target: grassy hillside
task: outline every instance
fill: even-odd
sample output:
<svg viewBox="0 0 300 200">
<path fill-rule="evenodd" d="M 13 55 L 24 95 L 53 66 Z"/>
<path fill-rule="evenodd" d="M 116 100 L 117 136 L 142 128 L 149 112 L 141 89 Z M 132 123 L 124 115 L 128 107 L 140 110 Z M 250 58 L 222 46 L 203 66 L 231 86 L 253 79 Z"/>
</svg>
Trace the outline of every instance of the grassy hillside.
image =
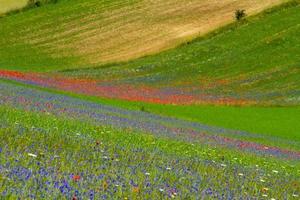
<svg viewBox="0 0 300 200">
<path fill-rule="evenodd" d="M 19 73 L 0 71 L 0 76 L 29 83 L 95 96 L 124 99 L 134 101 L 145 101 L 154 103 L 193 104 L 208 104 L 251 105 L 255 104 L 264 105 L 298 105 L 300 100 L 300 70 L 299 66 L 300 44 L 299 38 L 300 28 L 299 24 L 300 12 L 299 0 L 294 2 L 251 18 L 246 21 L 228 26 L 203 38 L 198 39 L 174 49 L 155 55 L 117 64 L 100 65 L 99 67 L 84 69 L 62 70 L 55 73 L 41 74 L 28 72 L 24 73 Z M 52 65 L 55 70 L 64 69 L 75 60 L 47 56 L 39 51 L 33 56 L 32 51 L 23 49 L 22 53 L 29 54 L 26 58 L 21 56 L 12 60 L 11 56 L 17 55 L 14 50 L 17 43 L 9 51 L 6 47 L 2 48 L 2 59 L 0 63 L 8 69 L 20 70 L 24 69 L 35 70 L 34 66 L 37 60 L 46 65 L 38 68 L 41 72 L 52 69 L 46 66 Z M 17 62 L 25 64 L 21 67 L 9 64 Z"/>
<path fill-rule="evenodd" d="M 0 18 L 0 199 L 132 199 L 285 199 L 298 200 L 300 195 L 300 49 L 300 1 L 296 0 L 237 23 L 232 24 L 191 42 L 184 42 L 230 22 L 234 9 L 243 8 L 250 14 L 284 1 L 276 0 L 255 1 L 243 0 L 224 0 L 220 1 L 200 0 L 60 0 L 53 4 L 43 4 Z M 160 53 L 144 57 L 140 56 L 156 52 Z M 176 48 L 165 50 L 183 43 Z"/>
<path fill-rule="evenodd" d="M 297 6 L 285 7 L 269 14 L 264 14 L 254 18 L 250 18 L 247 22 L 229 27 L 217 34 L 201 39 L 180 47 L 154 56 L 150 56 L 126 63 L 105 65 L 97 68 L 69 71 L 64 72 L 66 76 L 72 75 L 77 78 L 89 78 L 99 80 L 99 84 L 108 85 L 124 85 L 147 86 L 157 88 L 163 88 L 168 91 L 172 91 L 174 88 L 185 91 L 183 93 L 195 96 L 200 95 L 223 95 L 233 98 L 240 98 L 251 99 L 254 101 L 266 101 L 273 100 L 277 102 L 288 103 L 299 103 L 300 87 L 300 69 L 299 65 L 300 61 L 300 39 L 298 36 L 300 33 L 300 26 L 299 22 L 300 14 L 300 7 L 298 2 Z"/>
<path fill-rule="evenodd" d="M 213 30 L 218 27 L 233 21 L 233 17 L 235 9 L 245 9 L 249 15 L 285 1 L 286 0 L 257 0 L 253 1 L 243 0 L 236 1 L 232 0 L 217 1 L 203 0 L 156 0 L 152 1 L 138 0 L 71 0 L 62 0 L 57 3 L 30 10 L 19 14 L 0 19 L 0 68 L 11 68 L 15 67 L 22 70 L 44 70 L 86 67 L 101 63 L 127 60 L 173 47 L 185 41 Z"/>
</svg>

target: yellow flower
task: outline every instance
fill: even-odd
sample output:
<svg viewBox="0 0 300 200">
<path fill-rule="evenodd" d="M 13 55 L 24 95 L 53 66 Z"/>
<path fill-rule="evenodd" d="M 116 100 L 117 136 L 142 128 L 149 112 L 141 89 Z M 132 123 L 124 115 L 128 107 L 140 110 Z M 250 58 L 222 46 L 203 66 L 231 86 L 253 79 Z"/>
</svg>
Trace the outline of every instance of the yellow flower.
<svg viewBox="0 0 300 200">
<path fill-rule="evenodd" d="M 134 192 L 132 193 L 139 193 L 140 191 L 139 187 L 135 186 L 137 187 L 133 187 L 132 191 Z"/>
<path fill-rule="evenodd" d="M 108 186 L 108 185 L 107 181 L 104 181 L 102 185 L 104 190 L 107 190 Z"/>
</svg>

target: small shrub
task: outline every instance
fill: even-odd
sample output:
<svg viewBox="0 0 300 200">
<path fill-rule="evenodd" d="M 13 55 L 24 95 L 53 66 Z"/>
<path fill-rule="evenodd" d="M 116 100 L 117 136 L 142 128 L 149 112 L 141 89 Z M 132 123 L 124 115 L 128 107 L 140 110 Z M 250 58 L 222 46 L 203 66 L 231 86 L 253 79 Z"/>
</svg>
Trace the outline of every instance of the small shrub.
<svg viewBox="0 0 300 200">
<path fill-rule="evenodd" d="M 238 22 L 239 21 L 246 17 L 246 13 L 245 10 L 239 10 L 241 9 L 235 11 L 235 18 Z"/>
<path fill-rule="evenodd" d="M 41 6 L 41 2 L 37 0 L 29 0 L 27 4 L 27 8 L 29 8 L 40 7 Z"/>
<path fill-rule="evenodd" d="M 40 1 L 36 1 L 35 4 L 36 7 L 40 7 L 41 6 L 41 2 Z"/>
<path fill-rule="evenodd" d="M 29 0 L 27 4 L 27 8 L 41 7 L 43 5 L 53 3 L 51 4 L 55 4 L 59 1 L 57 0 Z"/>
<path fill-rule="evenodd" d="M 144 106 L 143 105 L 140 109 L 141 112 L 146 112 L 146 110 Z"/>
</svg>

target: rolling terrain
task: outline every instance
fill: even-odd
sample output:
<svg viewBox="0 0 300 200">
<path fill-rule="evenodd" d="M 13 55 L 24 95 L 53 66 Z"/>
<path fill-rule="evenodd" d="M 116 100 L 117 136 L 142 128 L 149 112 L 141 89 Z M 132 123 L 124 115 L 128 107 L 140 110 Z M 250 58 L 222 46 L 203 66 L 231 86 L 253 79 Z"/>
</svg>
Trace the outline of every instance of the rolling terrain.
<svg viewBox="0 0 300 200">
<path fill-rule="evenodd" d="M 39 5 L 12 12 L 0 18 L 0 199 L 122 199 L 126 200 L 153 199 L 266 199 L 274 200 L 285 199 L 297 200 L 300 196 L 300 68 L 300 1 L 268 0 L 263 1 L 233 0 L 214 1 L 204 0 L 65 0 L 51 1 L 45 0 Z M 246 9 L 247 17 L 234 23 L 234 12 L 238 9 Z M 4 13 L 11 9 L 7 3 L 7 9 L 0 12 Z M 16 0 L 11 2 L 22 3 Z"/>
<path fill-rule="evenodd" d="M 61 63 L 58 57 L 54 62 L 60 62 L 62 67 L 57 67 L 51 72 L 17 72 L 1 70 L 0 76 L 39 85 L 90 95 L 111 98 L 116 98 L 134 101 L 142 101 L 154 103 L 175 104 L 209 104 L 242 105 L 298 105 L 300 100 L 299 75 L 300 50 L 299 39 L 300 28 L 299 24 L 300 10 L 299 3 L 294 2 L 271 10 L 242 22 L 233 24 L 213 33 L 206 37 L 195 40 L 177 48 L 154 55 L 123 63 L 101 65 L 93 68 L 73 69 L 64 68 L 64 59 Z M 7 70 L 23 70 L 27 68 L 11 66 L 7 62 L 18 62 L 19 59 L 2 58 L 3 64 Z M 25 58 L 28 62 L 33 63 L 31 59 L 41 59 L 40 55 L 36 57 L 33 55 Z M 10 56 L 12 55 L 4 46 L 3 51 Z M 49 70 L 42 67 L 38 70 Z M 23 53 L 33 53 L 28 50 Z M 50 61 L 44 63 L 49 65 Z"/>
<path fill-rule="evenodd" d="M 50 4 L 15 15 L 0 20 L 0 52 L 0 68 L 16 67 L 21 70 L 48 71 L 55 69 L 62 69 L 94 66 L 100 63 L 114 62 L 127 60 L 158 52 L 162 50 L 169 49 L 191 39 L 209 32 L 234 20 L 234 10 L 239 9 L 245 9 L 249 15 L 257 13 L 269 7 L 285 2 L 285 0 L 257 0 L 253 1 L 243 0 L 238 1 L 232 0 L 216 1 L 204 0 L 200 1 L 196 0 L 153 0 L 149 1 L 141 0 L 87 0 L 61 0 L 54 4 Z"/>
</svg>

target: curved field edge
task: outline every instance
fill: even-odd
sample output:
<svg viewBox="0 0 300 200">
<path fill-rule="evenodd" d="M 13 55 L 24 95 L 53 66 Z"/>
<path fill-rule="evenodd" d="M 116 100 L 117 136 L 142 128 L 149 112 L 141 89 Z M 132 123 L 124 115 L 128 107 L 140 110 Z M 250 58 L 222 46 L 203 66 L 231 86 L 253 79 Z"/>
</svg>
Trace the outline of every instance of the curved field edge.
<svg viewBox="0 0 300 200">
<path fill-rule="evenodd" d="M 271 157 L 262 157 L 242 152 L 218 148 L 214 148 L 161 138 L 125 130 L 118 130 L 107 127 L 96 126 L 88 123 L 50 115 L 22 111 L 7 107 L 0 106 L 0 118 L 2 122 L 0 128 L 0 166 L 1 176 L 0 183 L 2 196 L 31 198 L 64 197 L 75 197 L 83 198 L 88 196 L 96 198 L 122 197 L 133 198 L 148 198 L 153 197 L 166 199 L 171 198 L 179 198 L 197 196 L 200 192 L 202 196 L 213 197 L 222 193 L 229 197 L 258 197 L 266 194 L 271 197 L 297 199 L 299 192 L 299 162 L 277 160 Z M 19 187 L 19 183 L 26 183 L 26 187 Z M 27 186 L 35 190 L 34 194 Z M 225 182 L 228 188 L 224 189 Z"/>
<path fill-rule="evenodd" d="M 178 104 L 191 101 L 196 104 L 202 100 L 216 102 L 223 98 L 229 101 L 250 104 L 281 105 L 290 104 L 299 105 L 299 63 L 300 43 L 298 35 L 300 31 L 299 20 L 299 2 L 295 2 L 247 20 L 243 23 L 225 28 L 210 37 L 197 40 L 181 47 L 152 56 L 139 59 L 126 63 L 104 65 L 97 68 L 70 70 L 63 71 L 63 75 L 78 78 L 91 79 L 96 82 L 99 87 L 125 85 L 140 88 L 140 94 L 147 92 L 147 88 L 160 91 L 155 97 L 162 102 L 169 97 L 167 93 L 180 96 Z M 139 94 L 134 94 L 129 93 L 127 98 L 133 98 Z"/>
<path fill-rule="evenodd" d="M 108 99 L 78 94 L 57 90 L 24 84 L 9 80 L 0 79 L 0 82 L 19 85 L 23 87 L 49 92 L 55 94 L 60 94 L 99 104 L 109 105 L 130 110 L 139 111 L 156 114 L 163 116 L 172 117 L 189 121 L 202 123 L 208 125 L 226 128 L 236 130 L 247 131 L 251 133 L 257 133 L 270 136 L 274 136 L 285 139 L 300 141 L 300 135 L 299 137 L 300 127 L 298 120 L 300 117 L 300 107 L 255 107 L 249 106 L 245 107 L 229 106 L 191 105 L 193 106 L 166 105 L 154 104 L 139 102 L 133 102 L 114 99 Z"/>
<path fill-rule="evenodd" d="M 94 66 L 103 63 L 128 60 L 145 55 L 156 53 L 162 50 L 171 48 L 186 41 L 208 32 L 233 21 L 234 11 L 239 8 L 247 9 L 248 14 L 253 14 L 286 1 L 282 0 L 272 0 L 251 2 L 244 0 L 238 1 L 228 0 L 216 3 L 206 0 L 201 2 L 193 0 L 187 4 L 183 1 L 165 0 L 145 1 L 141 0 L 113 1 L 101 1 L 91 0 L 87 1 L 73 0 L 71 4 L 69 1 L 61 1 L 54 5 L 48 5 L 1 19 L 1 37 L 6 40 L 0 40 L 2 59 L 1 67 L 17 67 L 24 70 L 28 70 L 47 71 L 57 69 Z M 217 7 L 219 14 L 214 15 Z"/>
<path fill-rule="evenodd" d="M 85 94 L 110 98 L 117 98 L 135 101 L 142 101 L 166 104 L 208 104 L 235 105 L 299 105 L 299 70 L 298 63 L 299 45 L 292 44 L 299 44 L 297 34 L 299 30 L 298 20 L 299 16 L 299 7 L 297 1 L 293 2 L 277 8 L 239 24 L 231 30 L 221 31 L 215 36 L 197 40 L 187 45 L 157 55 L 151 56 L 126 63 L 106 65 L 96 68 L 68 71 L 50 74 L 24 73 L 15 79 L 22 77 L 31 83 Z M 2 70 L 0 76 L 12 76 L 18 72 Z M 36 58 L 42 58 L 40 54 Z M 61 62 L 57 58 L 55 62 Z"/>
</svg>

